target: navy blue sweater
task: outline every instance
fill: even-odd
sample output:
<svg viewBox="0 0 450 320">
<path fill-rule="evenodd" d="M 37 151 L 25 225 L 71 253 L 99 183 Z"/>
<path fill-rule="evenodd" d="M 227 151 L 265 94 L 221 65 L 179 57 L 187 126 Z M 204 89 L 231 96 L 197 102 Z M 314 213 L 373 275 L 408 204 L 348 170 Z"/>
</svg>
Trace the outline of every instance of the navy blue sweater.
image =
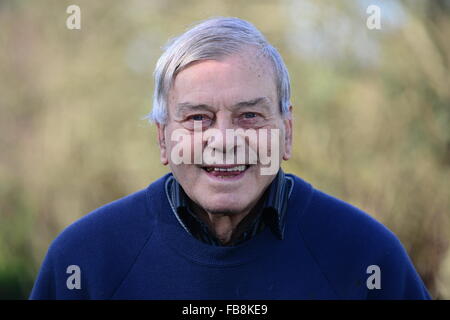
<svg viewBox="0 0 450 320">
<path fill-rule="evenodd" d="M 349 204 L 322 192 L 300 178 L 290 175 L 294 180 L 294 188 L 289 199 L 284 239 L 280 240 L 267 228 L 253 238 L 239 245 L 227 247 L 212 246 L 195 239 L 184 230 L 172 212 L 165 193 L 164 183 L 168 174 L 146 188 L 97 209 L 66 228 L 52 243 L 46 256 L 31 294 L 30 299 L 429 299 L 429 295 L 400 242 L 389 230 L 362 211 Z"/>
</svg>

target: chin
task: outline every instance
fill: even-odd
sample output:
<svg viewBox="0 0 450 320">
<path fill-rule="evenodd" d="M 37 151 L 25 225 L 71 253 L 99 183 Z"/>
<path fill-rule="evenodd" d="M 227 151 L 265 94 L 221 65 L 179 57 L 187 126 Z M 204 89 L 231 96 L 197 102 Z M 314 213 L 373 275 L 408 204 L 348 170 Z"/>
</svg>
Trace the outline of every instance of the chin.
<svg viewBox="0 0 450 320">
<path fill-rule="evenodd" d="M 226 197 L 228 198 L 221 197 L 221 199 L 214 199 L 215 201 L 200 202 L 200 204 L 204 210 L 211 214 L 237 214 L 245 211 L 248 205 L 239 202 L 232 198 Z"/>
</svg>

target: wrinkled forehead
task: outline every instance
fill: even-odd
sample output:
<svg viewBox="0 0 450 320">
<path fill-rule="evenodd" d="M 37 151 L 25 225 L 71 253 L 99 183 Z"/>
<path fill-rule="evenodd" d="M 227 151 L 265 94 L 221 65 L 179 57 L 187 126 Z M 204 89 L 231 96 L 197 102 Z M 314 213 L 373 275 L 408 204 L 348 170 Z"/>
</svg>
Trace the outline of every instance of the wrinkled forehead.
<svg viewBox="0 0 450 320">
<path fill-rule="evenodd" d="M 212 105 L 216 104 L 233 105 L 241 101 L 248 101 L 263 96 L 268 98 L 270 102 L 276 104 L 277 98 L 277 93 L 274 68 L 272 62 L 258 51 L 252 48 L 216 59 L 200 60 L 193 62 L 181 70 L 176 76 L 169 94 L 169 108 L 183 103 Z"/>
</svg>

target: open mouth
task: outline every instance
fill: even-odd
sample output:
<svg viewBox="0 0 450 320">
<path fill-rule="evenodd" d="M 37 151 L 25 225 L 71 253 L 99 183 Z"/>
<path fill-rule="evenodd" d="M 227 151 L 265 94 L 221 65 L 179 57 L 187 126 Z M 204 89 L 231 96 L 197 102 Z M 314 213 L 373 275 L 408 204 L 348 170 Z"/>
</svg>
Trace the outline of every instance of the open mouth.
<svg viewBox="0 0 450 320">
<path fill-rule="evenodd" d="M 223 165 L 225 166 L 206 166 L 200 167 L 204 170 L 210 175 L 221 178 L 231 178 L 236 177 L 243 174 L 250 166 L 251 165 L 236 165 L 232 166 L 228 165 Z"/>
</svg>

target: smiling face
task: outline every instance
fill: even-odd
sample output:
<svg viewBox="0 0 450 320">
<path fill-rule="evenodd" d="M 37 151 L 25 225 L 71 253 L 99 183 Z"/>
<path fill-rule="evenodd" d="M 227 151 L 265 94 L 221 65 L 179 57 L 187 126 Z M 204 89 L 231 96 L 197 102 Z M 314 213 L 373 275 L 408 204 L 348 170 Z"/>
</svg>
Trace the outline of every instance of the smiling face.
<svg viewBox="0 0 450 320">
<path fill-rule="evenodd" d="M 162 164 L 169 164 L 173 174 L 191 200 L 208 213 L 237 214 L 247 213 L 257 202 L 273 179 L 277 171 L 271 175 L 261 175 L 261 163 L 241 166 L 229 165 L 178 164 L 171 157 L 174 148 L 178 142 L 171 139 L 173 132 L 182 129 L 188 135 L 194 136 L 194 123 L 200 123 L 204 134 L 214 132 L 214 139 L 200 142 L 202 150 L 209 149 L 225 154 L 229 151 L 227 142 L 216 137 L 221 132 L 225 138 L 227 129 L 252 129 L 257 133 L 279 128 L 279 148 L 271 151 L 273 156 L 286 160 L 290 157 L 292 130 L 290 116 L 283 119 L 279 106 L 273 68 L 267 59 L 259 56 L 254 49 L 248 48 L 238 54 L 231 55 L 218 60 L 205 60 L 192 63 L 177 74 L 168 98 L 168 121 L 164 124 L 158 124 L 158 136 L 160 147 Z M 248 138 L 245 143 L 251 144 Z"/>
</svg>

